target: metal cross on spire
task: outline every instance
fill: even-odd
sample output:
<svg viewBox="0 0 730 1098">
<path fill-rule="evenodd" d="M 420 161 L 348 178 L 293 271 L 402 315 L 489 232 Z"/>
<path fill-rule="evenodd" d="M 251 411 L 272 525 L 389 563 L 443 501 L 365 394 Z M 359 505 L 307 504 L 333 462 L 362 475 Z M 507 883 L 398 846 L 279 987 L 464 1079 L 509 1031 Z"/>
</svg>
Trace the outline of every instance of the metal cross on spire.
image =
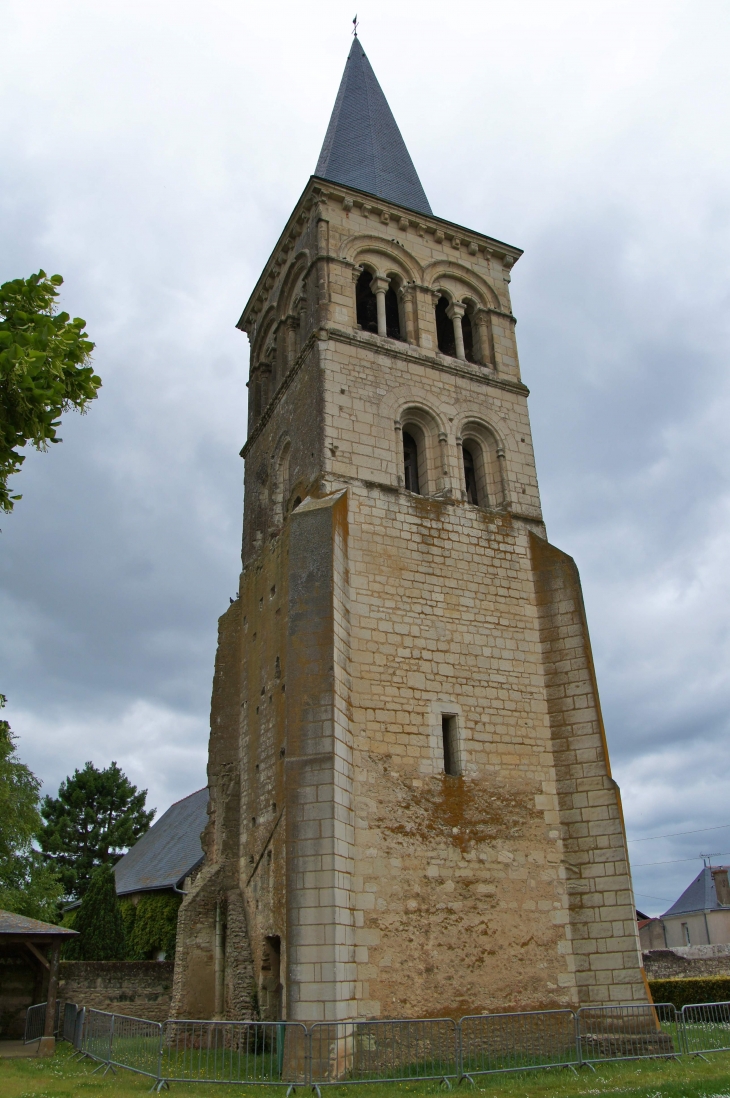
<svg viewBox="0 0 730 1098">
<path fill-rule="evenodd" d="M 357 28 L 359 24 L 358 22 L 357 13 L 353 20 L 353 29 L 352 34 L 354 37 L 358 37 L 357 32 Z"/>
</svg>

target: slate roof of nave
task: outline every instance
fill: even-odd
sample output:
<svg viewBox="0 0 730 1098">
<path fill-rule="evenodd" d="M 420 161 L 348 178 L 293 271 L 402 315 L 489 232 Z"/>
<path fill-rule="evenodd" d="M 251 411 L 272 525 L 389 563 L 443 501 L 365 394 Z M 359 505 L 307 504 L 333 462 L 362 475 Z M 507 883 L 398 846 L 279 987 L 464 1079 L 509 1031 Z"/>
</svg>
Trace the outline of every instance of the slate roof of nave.
<svg viewBox="0 0 730 1098">
<path fill-rule="evenodd" d="M 199 864 L 203 857 L 200 835 L 207 823 L 208 788 L 206 787 L 173 804 L 120 860 L 115 866 L 116 890 L 118 895 L 157 889 L 178 887 L 187 875 Z"/>
<path fill-rule="evenodd" d="M 355 38 L 352 44 L 315 172 L 318 177 L 349 186 L 418 212 L 432 215 L 430 205 L 396 122 L 359 39 Z"/>
</svg>

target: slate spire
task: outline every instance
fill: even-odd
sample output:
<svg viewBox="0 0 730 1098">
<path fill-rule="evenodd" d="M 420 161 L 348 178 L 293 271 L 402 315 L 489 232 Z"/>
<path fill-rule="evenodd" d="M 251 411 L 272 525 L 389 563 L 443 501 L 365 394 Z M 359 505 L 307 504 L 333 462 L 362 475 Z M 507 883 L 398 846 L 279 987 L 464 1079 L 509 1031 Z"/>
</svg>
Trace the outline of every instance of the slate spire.
<svg viewBox="0 0 730 1098">
<path fill-rule="evenodd" d="M 402 206 L 427 214 L 432 212 L 419 178 L 392 113 L 359 40 L 355 36 L 346 64 L 333 111 L 314 175 L 367 192 Z"/>
</svg>

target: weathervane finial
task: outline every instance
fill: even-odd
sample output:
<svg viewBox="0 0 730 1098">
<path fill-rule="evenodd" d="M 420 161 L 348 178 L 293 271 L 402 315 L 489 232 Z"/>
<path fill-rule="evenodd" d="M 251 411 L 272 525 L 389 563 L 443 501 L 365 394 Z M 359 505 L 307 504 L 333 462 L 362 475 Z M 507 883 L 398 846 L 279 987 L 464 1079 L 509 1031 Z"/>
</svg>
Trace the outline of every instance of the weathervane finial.
<svg viewBox="0 0 730 1098">
<path fill-rule="evenodd" d="M 358 37 L 357 32 L 358 24 L 357 13 L 353 20 L 353 29 L 352 33 L 354 37 Z"/>
</svg>

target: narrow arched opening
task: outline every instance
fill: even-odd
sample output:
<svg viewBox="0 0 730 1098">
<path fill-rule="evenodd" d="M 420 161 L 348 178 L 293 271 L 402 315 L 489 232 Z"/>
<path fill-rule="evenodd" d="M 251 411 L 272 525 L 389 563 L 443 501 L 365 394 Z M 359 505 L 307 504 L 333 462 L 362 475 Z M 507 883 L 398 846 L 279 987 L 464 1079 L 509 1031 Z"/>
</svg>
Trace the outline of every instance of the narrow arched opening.
<svg viewBox="0 0 730 1098">
<path fill-rule="evenodd" d="M 393 339 L 402 340 L 401 332 L 400 309 L 396 290 L 391 286 L 387 291 L 385 295 L 386 324 L 387 336 Z"/>
<path fill-rule="evenodd" d="M 357 280 L 356 289 L 356 307 L 357 323 L 362 330 L 377 334 L 378 330 L 377 311 L 377 300 L 371 286 L 373 276 L 371 272 L 364 269 Z"/>
<path fill-rule="evenodd" d="M 477 461 L 475 459 L 473 444 L 469 443 L 462 443 L 463 463 L 466 497 L 467 502 L 476 506 L 480 506 L 480 499 L 478 485 Z"/>
<path fill-rule="evenodd" d="M 446 313 L 450 303 L 446 297 L 442 296 L 437 303 L 435 311 L 438 347 L 441 352 L 452 357 L 456 357 L 456 348 L 453 323 Z"/>
<path fill-rule="evenodd" d="M 417 441 L 410 432 L 403 430 L 403 455 L 404 485 L 407 490 L 421 495 L 419 472 L 419 449 Z"/>
<path fill-rule="evenodd" d="M 472 363 L 477 363 L 474 347 L 474 336 L 472 322 L 468 310 L 464 315 L 461 321 L 465 356 L 466 360 Z"/>
</svg>

